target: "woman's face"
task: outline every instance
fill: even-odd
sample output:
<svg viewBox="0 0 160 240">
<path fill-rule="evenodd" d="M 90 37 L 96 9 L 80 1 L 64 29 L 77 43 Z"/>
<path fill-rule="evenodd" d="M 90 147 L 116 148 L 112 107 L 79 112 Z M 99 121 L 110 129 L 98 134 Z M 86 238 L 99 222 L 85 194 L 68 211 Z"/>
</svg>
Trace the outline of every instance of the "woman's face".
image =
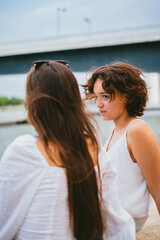
<svg viewBox="0 0 160 240">
<path fill-rule="evenodd" d="M 126 103 L 126 96 L 125 94 L 117 93 L 116 92 L 115 99 L 113 97 L 112 101 L 111 98 L 110 94 L 106 93 L 102 86 L 103 80 L 102 81 L 99 77 L 95 82 L 94 86 L 93 91 L 95 95 L 95 99 L 96 105 L 99 110 L 101 115 L 102 115 L 103 120 L 114 120 L 118 119 L 122 115 L 127 113 L 126 106 L 125 101 Z"/>
</svg>

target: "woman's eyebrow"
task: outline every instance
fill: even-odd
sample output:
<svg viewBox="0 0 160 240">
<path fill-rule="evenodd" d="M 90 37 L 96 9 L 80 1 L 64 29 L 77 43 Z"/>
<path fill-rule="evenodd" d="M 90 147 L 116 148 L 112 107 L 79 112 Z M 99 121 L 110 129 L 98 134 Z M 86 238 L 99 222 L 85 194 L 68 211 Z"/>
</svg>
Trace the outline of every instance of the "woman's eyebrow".
<svg viewBox="0 0 160 240">
<path fill-rule="evenodd" d="M 106 94 L 107 94 L 105 91 L 103 92 L 98 93 L 101 95 Z M 93 95 L 96 95 L 95 91 L 94 93 L 93 91 Z"/>
</svg>

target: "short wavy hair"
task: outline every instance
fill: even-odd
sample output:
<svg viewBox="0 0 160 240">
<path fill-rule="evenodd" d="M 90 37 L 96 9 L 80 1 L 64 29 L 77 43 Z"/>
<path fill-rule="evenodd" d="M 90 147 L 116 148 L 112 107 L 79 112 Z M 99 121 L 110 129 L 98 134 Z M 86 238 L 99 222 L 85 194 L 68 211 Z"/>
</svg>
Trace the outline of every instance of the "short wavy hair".
<svg viewBox="0 0 160 240">
<path fill-rule="evenodd" d="M 88 99 L 94 94 L 93 90 L 95 82 L 99 78 L 103 80 L 103 82 L 102 86 L 106 93 L 109 93 L 111 96 L 111 100 L 114 99 L 117 93 L 126 94 L 127 97 L 126 108 L 129 115 L 130 116 L 134 117 L 138 116 L 142 116 L 148 100 L 148 95 L 147 86 L 145 80 L 141 78 L 144 76 L 140 70 L 132 65 L 121 62 L 115 62 L 114 64 L 108 65 L 103 66 L 93 71 L 91 76 L 83 87 L 85 91 L 86 97 L 86 99 Z"/>
</svg>

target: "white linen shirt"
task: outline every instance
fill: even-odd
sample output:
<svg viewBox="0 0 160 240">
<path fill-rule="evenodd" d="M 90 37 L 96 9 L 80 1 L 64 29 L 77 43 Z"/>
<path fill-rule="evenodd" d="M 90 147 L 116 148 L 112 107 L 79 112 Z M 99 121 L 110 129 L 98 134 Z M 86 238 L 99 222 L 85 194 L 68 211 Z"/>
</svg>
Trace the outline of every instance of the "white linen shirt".
<svg viewBox="0 0 160 240">
<path fill-rule="evenodd" d="M 0 166 L 0 240 L 10 240 L 14 239 L 19 240 L 74 240 L 72 228 L 69 223 L 68 196 L 66 173 L 64 168 L 53 166 L 49 166 L 43 156 L 38 149 L 36 143 L 36 138 L 30 135 L 24 135 L 17 138 L 9 145 L 1 159 Z M 115 169 L 107 156 L 107 152 L 101 152 L 99 157 L 102 182 L 102 191 L 103 207 L 102 211 L 104 222 L 106 229 L 103 236 L 103 240 L 131 240 L 135 239 L 135 225 L 133 219 L 125 210 L 120 207 L 119 201 L 117 196 L 116 175 Z M 95 169 L 98 173 L 97 165 Z"/>
</svg>

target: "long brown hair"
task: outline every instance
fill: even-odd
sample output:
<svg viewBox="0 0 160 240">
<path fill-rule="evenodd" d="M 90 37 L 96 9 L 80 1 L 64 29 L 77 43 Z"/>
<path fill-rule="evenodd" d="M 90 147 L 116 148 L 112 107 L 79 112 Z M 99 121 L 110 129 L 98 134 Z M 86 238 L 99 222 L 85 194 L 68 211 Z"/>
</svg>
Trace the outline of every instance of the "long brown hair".
<svg viewBox="0 0 160 240">
<path fill-rule="evenodd" d="M 74 237 L 78 240 L 100 240 L 103 233 L 103 226 L 98 193 L 98 188 L 95 170 L 93 160 L 90 154 L 86 140 L 89 138 L 98 156 L 98 144 L 95 135 L 94 129 L 85 110 L 80 94 L 77 82 L 72 72 L 65 66 L 59 63 L 51 61 L 45 63 L 36 71 L 38 83 L 35 82 L 34 68 L 31 69 L 27 77 L 26 90 L 26 97 L 28 108 L 28 112 L 29 120 L 38 132 L 40 139 L 42 139 L 47 150 L 50 155 L 48 144 L 52 143 L 58 150 L 62 165 L 66 168 L 66 172 L 68 185 L 68 202 L 70 213 L 70 221 L 72 221 Z M 54 163 L 54 156 L 50 156 L 53 161 Z"/>
</svg>

